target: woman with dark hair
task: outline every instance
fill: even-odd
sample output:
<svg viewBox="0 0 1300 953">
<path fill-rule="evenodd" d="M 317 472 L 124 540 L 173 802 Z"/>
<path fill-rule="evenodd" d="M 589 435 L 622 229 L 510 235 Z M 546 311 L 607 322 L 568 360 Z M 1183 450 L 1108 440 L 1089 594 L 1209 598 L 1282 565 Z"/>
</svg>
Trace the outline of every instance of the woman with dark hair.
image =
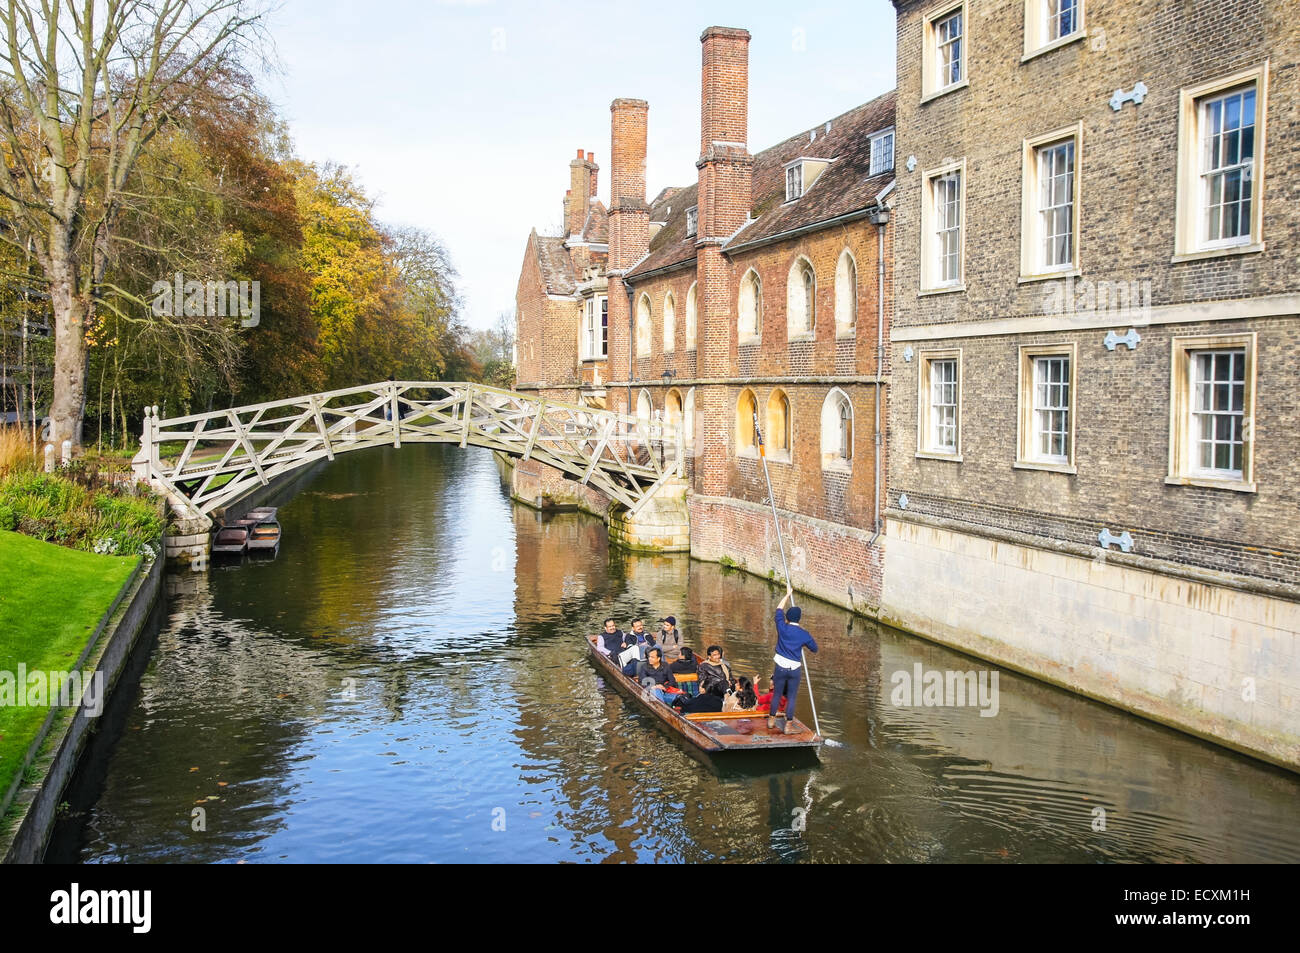
<svg viewBox="0 0 1300 953">
<path fill-rule="evenodd" d="M 738 676 L 734 681 L 732 691 L 725 697 L 723 711 L 753 710 L 757 704 L 757 696 L 751 680 L 743 676 Z"/>
</svg>

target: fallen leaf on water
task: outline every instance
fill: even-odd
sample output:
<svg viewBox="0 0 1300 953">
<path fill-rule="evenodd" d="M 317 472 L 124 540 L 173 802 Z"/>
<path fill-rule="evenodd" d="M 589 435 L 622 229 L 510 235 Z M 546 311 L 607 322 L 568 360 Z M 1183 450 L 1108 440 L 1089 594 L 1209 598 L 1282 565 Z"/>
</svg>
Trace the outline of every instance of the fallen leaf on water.
<svg viewBox="0 0 1300 953">
<path fill-rule="evenodd" d="M 209 801 L 213 801 L 220 800 L 219 796 L 213 795 L 209 795 L 205 800 Z"/>
<path fill-rule="evenodd" d="M 644 760 L 640 762 L 643 766 L 644 765 L 648 766 L 652 764 L 652 762 L 648 760 Z"/>
<path fill-rule="evenodd" d="M 219 780 L 218 785 L 218 786 L 223 787 L 228 786 L 228 782 L 220 781 Z"/>
<path fill-rule="evenodd" d="M 199 769 L 199 767 L 195 766 L 189 769 L 191 773 L 193 772 L 197 772 Z"/>
</svg>

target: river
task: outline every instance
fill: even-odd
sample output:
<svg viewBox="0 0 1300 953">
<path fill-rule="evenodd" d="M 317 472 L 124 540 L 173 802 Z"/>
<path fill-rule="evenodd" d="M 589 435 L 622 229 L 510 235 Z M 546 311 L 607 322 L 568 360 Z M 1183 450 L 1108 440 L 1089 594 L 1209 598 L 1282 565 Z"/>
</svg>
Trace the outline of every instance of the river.
<svg viewBox="0 0 1300 953">
<path fill-rule="evenodd" d="M 633 556 L 609 548 L 602 522 L 584 514 L 541 514 L 509 501 L 486 450 L 412 445 L 342 455 L 279 511 L 285 538 L 277 558 L 168 577 L 168 598 L 79 768 L 46 858 L 66 862 L 811 861 L 926 862 L 1300 862 L 1300 777 L 1008 671 L 999 672 L 997 706 L 897 706 L 892 697 L 896 672 L 990 670 L 991 666 L 827 605 L 805 604 L 805 623 L 822 645 L 810 671 L 823 733 L 843 743 L 810 762 L 700 759 L 605 682 L 586 658 L 580 634 L 596 631 L 602 619 L 675 614 L 690 646 L 722 643 L 738 672 L 770 671 L 771 613 L 779 593 L 763 579 L 683 556 Z M 799 715 L 812 720 L 805 692 Z"/>
</svg>

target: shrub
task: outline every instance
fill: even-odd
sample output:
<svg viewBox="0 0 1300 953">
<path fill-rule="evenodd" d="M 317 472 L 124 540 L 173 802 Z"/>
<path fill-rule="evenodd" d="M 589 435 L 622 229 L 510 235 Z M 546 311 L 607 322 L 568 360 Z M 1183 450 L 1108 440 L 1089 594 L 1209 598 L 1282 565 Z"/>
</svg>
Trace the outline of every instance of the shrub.
<svg viewBox="0 0 1300 953">
<path fill-rule="evenodd" d="M 97 479 L 84 472 L 46 474 L 42 472 L 19 470 L 0 478 L 0 529 L 13 528 L 27 535 L 85 551 L 112 550 L 124 555 L 134 555 L 149 550 L 164 528 L 162 508 L 157 497 L 134 486 L 98 485 Z"/>
</svg>

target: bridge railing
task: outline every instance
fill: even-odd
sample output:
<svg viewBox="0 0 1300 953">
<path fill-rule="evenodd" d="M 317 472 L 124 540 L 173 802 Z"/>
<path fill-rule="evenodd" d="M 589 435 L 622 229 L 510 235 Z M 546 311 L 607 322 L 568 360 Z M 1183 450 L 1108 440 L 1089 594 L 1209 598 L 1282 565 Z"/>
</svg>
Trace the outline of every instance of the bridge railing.
<svg viewBox="0 0 1300 953">
<path fill-rule="evenodd" d="M 467 382 L 391 381 L 196 414 L 161 419 L 157 407 L 146 408 L 140 451 L 133 462 L 136 474 L 167 495 L 178 515 L 202 519 L 282 473 L 350 450 L 409 442 L 437 442 L 490 447 L 515 457 L 540 460 L 634 508 L 657 485 L 681 473 L 683 452 L 680 430 L 673 425 Z"/>
</svg>

